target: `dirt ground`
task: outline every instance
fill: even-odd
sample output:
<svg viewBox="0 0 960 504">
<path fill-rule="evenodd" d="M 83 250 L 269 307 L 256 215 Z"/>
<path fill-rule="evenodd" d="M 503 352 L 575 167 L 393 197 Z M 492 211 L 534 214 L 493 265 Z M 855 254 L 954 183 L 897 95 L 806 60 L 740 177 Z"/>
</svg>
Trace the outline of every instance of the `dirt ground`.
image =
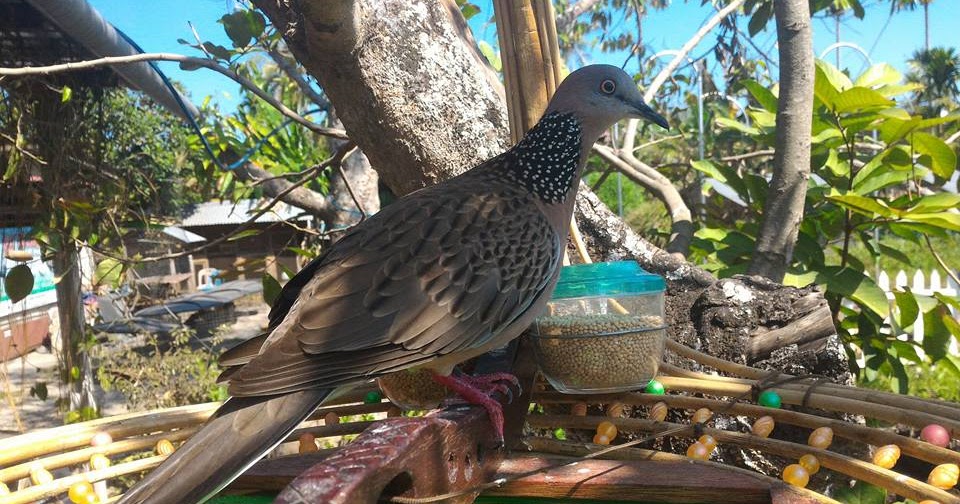
<svg viewBox="0 0 960 504">
<path fill-rule="evenodd" d="M 26 356 L 0 364 L 0 433 L 0 438 L 38 429 L 63 425 L 63 417 L 56 407 L 62 392 L 57 385 L 57 356 L 42 347 Z M 257 304 L 243 304 L 237 308 L 237 322 L 225 328 L 220 334 L 220 347 L 227 348 L 258 334 L 266 323 L 268 307 L 261 302 Z M 127 412 L 126 400 L 117 391 L 105 392 L 97 385 L 94 394 L 101 416 L 111 416 Z M 107 345 L 129 345 L 138 343 L 136 337 L 128 335 L 112 335 Z M 45 401 L 30 395 L 30 388 L 44 381 L 49 392 Z"/>
</svg>

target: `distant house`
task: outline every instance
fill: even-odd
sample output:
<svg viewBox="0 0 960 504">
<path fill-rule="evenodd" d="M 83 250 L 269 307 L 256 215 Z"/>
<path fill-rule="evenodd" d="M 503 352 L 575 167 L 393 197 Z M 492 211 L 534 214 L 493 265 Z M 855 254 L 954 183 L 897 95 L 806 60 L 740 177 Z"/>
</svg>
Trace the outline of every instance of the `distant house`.
<svg viewBox="0 0 960 504">
<path fill-rule="evenodd" d="M 280 264 L 292 271 L 299 270 L 298 256 L 287 247 L 302 247 L 308 232 L 302 230 L 315 228 L 313 217 L 296 208 L 281 202 L 257 219 L 249 229 L 258 233 L 234 239 L 229 239 L 193 254 L 193 267 L 199 277 L 205 277 L 197 283 L 203 285 L 211 270 L 216 270 L 221 278 L 228 280 L 239 278 L 257 278 L 265 271 L 278 279 L 282 271 Z M 250 199 L 245 199 L 237 202 L 223 201 L 202 203 L 191 208 L 177 227 L 200 236 L 211 242 L 229 234 L 254 215 L 265 201 Z"/>
</svg>

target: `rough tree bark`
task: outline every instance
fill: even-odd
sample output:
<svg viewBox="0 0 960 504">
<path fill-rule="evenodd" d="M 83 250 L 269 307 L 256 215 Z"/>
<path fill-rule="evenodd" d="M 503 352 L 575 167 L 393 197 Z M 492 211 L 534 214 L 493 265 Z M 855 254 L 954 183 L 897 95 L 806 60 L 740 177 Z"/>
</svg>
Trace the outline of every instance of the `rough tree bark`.
<svg viewBox="0 0 960 504">
<path fill-rule="evenodd" d="M 283 0 L 257 0 L 253 1 L 283 34 L 291 51 L 309 73 L 317 77 L 337 110 L 346 130 L 366 154 L 386 185 L 399 195 L 453 175 L 502 151 L 507 145 L 507 119 L 502 87 L 481 57 L 453 1 L 345 0 L 292 4 Z M 791 314 L 781 309 L 793 303 L 781 303 L 779 310 L 760 309 L 770 298 L 801 299 L 808 292 L 780 286 L 761 295 L 755 283 L 744 279 L 727 280 L 738 288 L 717 286 L 717 280 L 705 271 L 649 244 L 622 222 L 584 186 L 578 194 L 577 218 L 596 260 L 636 259 L 648 270 L 664 275 L 668 281 L 668 314 L 673 338 L 699 349 L 708 344 L 701 340 L 723 332 L 737 336 L 724 339 L 729 355 L 737 355 L 740 362 L 753 361 L 751 337 L 784 327 L 809 312 Z M 755 316 L 733 319 L 738 325 L 731 327 L 725 314 L 732 309 L 748 311 Z M 703 297 L 709 288 L 720 289 L 720 296 Z M 843 355 L 833 338 L 831 355 Z M 764 315 L 775 311 L 780 315 L 767 320 Z"/>
<path fill-rule="evenodd" d="M 774 5 L 779 45 L 780 73 L 780 90 L 776 120 L 774 172 L 764 210 L 764 218 L 748 272 L 753 275 L 760 275 L 778 282 L 782 280 L 791 260 L 801 221 L 810 170 L 810 158 L 814 76 L 814 62 L 810 11 L 807 0 L 777 0 Z"/>
</svg>

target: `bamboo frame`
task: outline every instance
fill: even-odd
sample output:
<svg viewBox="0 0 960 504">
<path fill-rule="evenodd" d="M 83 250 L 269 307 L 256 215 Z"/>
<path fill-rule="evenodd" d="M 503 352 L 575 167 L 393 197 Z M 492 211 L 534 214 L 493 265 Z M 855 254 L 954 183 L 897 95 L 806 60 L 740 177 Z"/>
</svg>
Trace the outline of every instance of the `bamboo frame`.
<svg viewBox="0 0 960 504">
<path fill-rule="evenodd" d="M 766 415 L 771 416 L 777 422 L 812 429 L 824 426 L 830 427 L 838 437 L 875 446 L 895 444 L 901 448 L 902 453 L 934 464 L 952 463 L 960 465 L 960 453 L 915 439 L 890 432 L 836 419 L 832 419 L 790 410 L 770 408 L 743 402 L 732 403 L 720 400 L 679 395 L 661 395 L 629 393 L 589 397 L 589 403 L 606 403 L 619 402 L 629 406 L 649 405 L 662 401 L 672 408 L 691 410 L 708 407 L 716 414 L 756 418 Z M 541 404 L 570 404 L 581 401 L 587 398 L 553 392 L 535 394 L 533 400 Z"/>
<path fill-rule="evenodd" d="M 922 428 L 929 424 L 941 424 L 949 430 L 955 438 L 960 432 L 960 421 L 958 421 L 919 411 L 856 400 L 820 392 L 808 392 L 782 387 L 772 387 L 767 390 L 775 390 L 786 404 L 800 405 L 830 411 L 854 413 L 893 423 L 900 423 Z M 732 397 L 751 397 L 753 390 L 752 386 L 747 384 L 724 382 L 713 380 L 667 376 L 660 376 L 659 381 L 672 390 L 702 393 Z"/>
</svg>

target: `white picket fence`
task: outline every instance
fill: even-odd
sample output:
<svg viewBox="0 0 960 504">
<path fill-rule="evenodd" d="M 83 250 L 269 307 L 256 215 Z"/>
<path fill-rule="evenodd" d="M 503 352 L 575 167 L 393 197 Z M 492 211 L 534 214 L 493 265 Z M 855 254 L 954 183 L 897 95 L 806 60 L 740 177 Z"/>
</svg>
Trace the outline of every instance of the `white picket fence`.
<svg viewBox="0 0 960 504">
<path fill-rule="evenodd" d="M 906 286 L 912 293 L 923 295 L 931 295 L 935 293 L 940 293 L 944 295 L 955 296 L 960 292 L 960 286 L 949 277 L 943 278 L 937 270 L 926 272 L 919 270 L 915 271 L 911 280 L 905 271 L 901 270 L 894 276 L 893 281 L 886 272 L 881 272 L 876 279 L 878 286 L 883 289 L 889 299 L 894 299 L 893 291 L 903 291 Z M 909 338 L 922 344 L 924 333 L 924 326 L 921 314 L 914 323 L 912 327 L 912 335 L 901 333 L 898 337 L 905 340 Z M 958 352 L 958 345 L 956 339 L 951 341 L 950 352 L 956 356 Z M 951 307 L 951 312 L 954 317 L 958 316 L 957 311 Z M 895 329 L 903 331 L 899 328 Z"/>
</svg>

